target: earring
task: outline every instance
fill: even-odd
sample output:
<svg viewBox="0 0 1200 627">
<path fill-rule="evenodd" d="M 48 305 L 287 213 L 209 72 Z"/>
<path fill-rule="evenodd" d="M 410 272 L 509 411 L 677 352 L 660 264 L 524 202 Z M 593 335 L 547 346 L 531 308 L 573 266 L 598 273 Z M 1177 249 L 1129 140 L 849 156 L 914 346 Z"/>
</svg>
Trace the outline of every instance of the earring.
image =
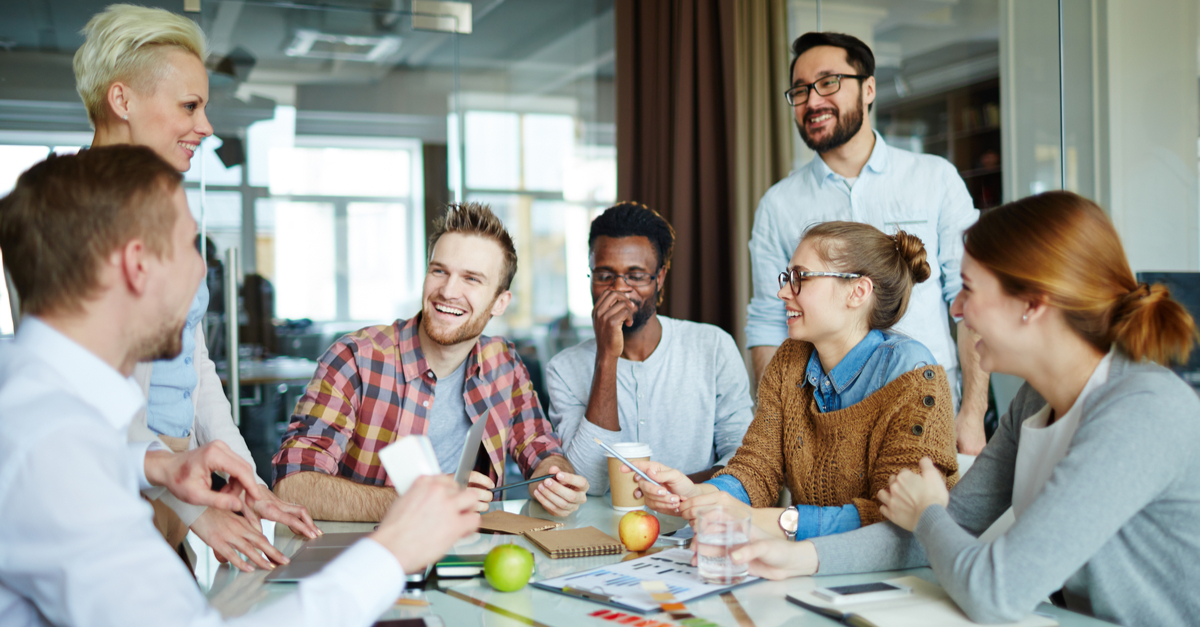
<svg viewBox="0 0 1200 627">
<path fill-rule="evenodd" d="M 1022 320 L 1023 322 L 1027 323 L 1028 321 L 1028 313 L 1024 314 L 1023 313 Z"/>
<path fill-rule="evenodd" d="M 123 115 L 122 118 L 123 120 L 128 121 L 129 118 L 127 114 L 125 115 Z"/>
</svg>

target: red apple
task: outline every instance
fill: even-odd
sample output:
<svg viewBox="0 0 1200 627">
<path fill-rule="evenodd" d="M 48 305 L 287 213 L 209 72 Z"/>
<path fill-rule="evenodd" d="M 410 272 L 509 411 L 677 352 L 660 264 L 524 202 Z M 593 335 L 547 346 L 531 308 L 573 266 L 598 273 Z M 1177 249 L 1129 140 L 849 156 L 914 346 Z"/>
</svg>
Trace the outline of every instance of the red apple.
<svg viewBox="0 0 1200 627">
<path fill-rule="evenodd" d="M 638 552 L 644 551 L 654 544 L 659 534 L 660 523 L 656 517 L 642 510 L 635 510 L 627 513 L 621 518 L 618 529 L 621 542 L 631 551 Z"/>
</svg>

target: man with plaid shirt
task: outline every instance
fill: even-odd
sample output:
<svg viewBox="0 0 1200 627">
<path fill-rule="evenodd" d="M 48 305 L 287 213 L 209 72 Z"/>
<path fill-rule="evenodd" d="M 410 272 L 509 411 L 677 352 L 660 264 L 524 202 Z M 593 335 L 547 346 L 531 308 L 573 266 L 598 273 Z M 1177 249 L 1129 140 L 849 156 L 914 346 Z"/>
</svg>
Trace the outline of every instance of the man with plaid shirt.
<svg viewBox="0 0 1200 627">
<path fill-rule="evenodd" d="M 285 500 L 304 505 L 316 520 L 377 521 L 397 495 L 377 456 L 382 448 L 406 435 L 429 435 L 443 471 L 453 472 L 467 432 L 475 420 L 487 420 L 483 445 L 487 455 L 487 475 L 472 471 L 470 483 L 483 511 L 492 497 L 490 490 L 503 478 L 506 455 L 512 455 L 526 477 L 548 476 L 529 490 L 551 515 L 566 516 L 586 500 L 587 480 L 574 472 L 537 400 L 528 373 L 511 342 L 480 335 L 490 318 L 503 314 L 512 297 L 509 288 L 517 263 L 515 248 L 501 221 L 484 205 L 470 204 L 451 207 L 430 238 L 430 256 L 423 288 L 422 312 L 412 319 L 366 328 L 342 338 L 326 352 L 297 407 L 274 463 L 275 493 Z"/>
</svg>

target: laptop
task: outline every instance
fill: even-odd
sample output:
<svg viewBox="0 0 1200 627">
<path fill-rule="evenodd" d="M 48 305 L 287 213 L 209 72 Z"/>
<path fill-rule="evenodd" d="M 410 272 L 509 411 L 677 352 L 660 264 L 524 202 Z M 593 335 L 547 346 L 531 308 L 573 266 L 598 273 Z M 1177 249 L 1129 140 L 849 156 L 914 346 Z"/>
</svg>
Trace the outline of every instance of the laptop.
<svg viewBox="0 0 1200 627">
<path fill-rule="evenodd" d="M 306 541 L 303 547 L 292 556 L 289 565 L 277 567 L 265 577 L 266 582 L 297 583 L 301 580 L 318 572 L 328 563 L 360 539 L 366 536 L 371 532 L 351 532 L 349 533 L 327 533 L 318 538 Z M 455 475 L 456 482 L 465 487 L 471 472 L 475 466 L 488 419 L 487 414 L 479 418 L 468 431 Z M 419 582 L 425 580 L 425 572 L 408 574 L 408 582 Z"/>
</svg>

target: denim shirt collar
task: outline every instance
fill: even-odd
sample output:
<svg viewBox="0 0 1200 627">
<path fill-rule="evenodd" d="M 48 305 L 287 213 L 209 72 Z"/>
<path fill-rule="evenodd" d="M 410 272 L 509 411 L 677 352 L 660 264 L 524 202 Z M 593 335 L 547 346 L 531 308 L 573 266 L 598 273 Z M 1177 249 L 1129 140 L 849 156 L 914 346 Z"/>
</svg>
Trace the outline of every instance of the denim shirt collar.
<svg viewBox="0 0 1200 627">
<path fill-rule="evenodd" d="M 868 169 L 876 173 L 886 172 L 889 161 L 888 154 L 890 150 L 879 131 L 873 131 L 875 138 L 875 144 L 870 157 L 864 168 L 864 171 Z M 814 173 L 819 184 L 823 184 L 829 181 L 839 180 L 843 178 L 832 170 L 825 162 L 819 153 L 813 160 Z"/>
<path fill-rule="evenodd" d="M 819 356 L 815 350 L 811 353 L 808 363 L 805 377 L 808 383 L 814 386 L 818 392 L 829 393 L 821 388 L 827 378 L 834 392 L 840 395 L 856 381 L 876 349 L 886 340 L 882 332 L 877 329 L 869 332 L 830 372 L 827 377 L 822 367 Z"/>
</svg>

